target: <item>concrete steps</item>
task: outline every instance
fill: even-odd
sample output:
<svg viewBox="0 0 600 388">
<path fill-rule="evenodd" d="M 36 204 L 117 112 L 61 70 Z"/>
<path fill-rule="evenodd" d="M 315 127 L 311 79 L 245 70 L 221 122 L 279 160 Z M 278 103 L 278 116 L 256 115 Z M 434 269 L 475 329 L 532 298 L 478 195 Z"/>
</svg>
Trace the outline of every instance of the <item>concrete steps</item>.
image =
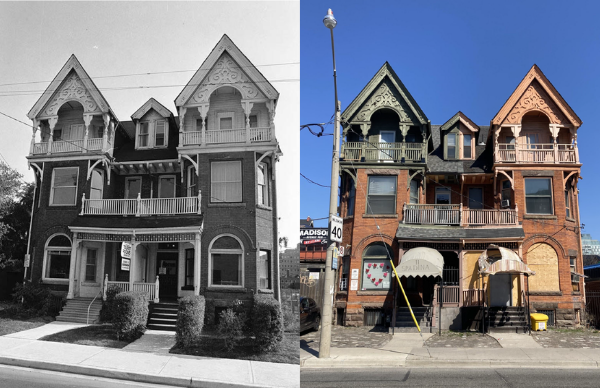
<svg viewBox="0 0 600 388">
<path fill-rule="evenodd" d="M 408 307 L 401 307 L 397 309 L 396 316 L 396 321 L 395 326 L 400 328 L 405 327 L 414 327 L 414 322 Z M 412 307 L 413 314 L 419 323 L 419 326 L 427 327 L 431 326 L 430 318 L 428 312 L 428 307 Z"/>
<path fill-rule="evenodd" d="M 488 331 L 490 333 L 500 333 L 504 332 L 519 333 L 523 333 L 527 332 L 529 328 L 526 314 L 525 313 L 525 309 L 521 307 L 492 307 L 489 308 L 485 317 L 485 322 L 486 328 L 489 324 Z"/>
<path fill-rule="evenodd" d="M 60 313 L 56 318 L 57 321 L 81 323 L 88 323 L 87 315 L 89 306 L 89 322 L 90 324 L 99 322 L 100 315 L 100 311 L 102 307 L 102 299 L 98 298 L 92 303 L 93 298 L 76 298 L 68 300 Z"/>
<path fill-rule="evenodd" d="M 178 305 L 177 303 L 153 303 L 148 307 L 150 308 L 147 326 L 147 329 L 154 330 L 171 331 L 175 332 L 176 328 Z"/>
</svg>

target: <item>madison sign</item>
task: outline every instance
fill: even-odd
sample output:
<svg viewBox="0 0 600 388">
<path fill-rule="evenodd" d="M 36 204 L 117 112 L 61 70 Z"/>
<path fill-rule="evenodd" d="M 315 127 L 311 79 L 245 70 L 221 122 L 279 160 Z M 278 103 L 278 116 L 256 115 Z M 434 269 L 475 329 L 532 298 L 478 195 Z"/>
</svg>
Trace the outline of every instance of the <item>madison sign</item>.
<svg viewBox="0 0 600 388">
<path fill-rule="evenodd" d="M 300 231 L 300 239 L 303 245 L 322 244 L 328 244 L 328 234 L 329 232 L 327 228 L 301 228 Z"/>
</svg>

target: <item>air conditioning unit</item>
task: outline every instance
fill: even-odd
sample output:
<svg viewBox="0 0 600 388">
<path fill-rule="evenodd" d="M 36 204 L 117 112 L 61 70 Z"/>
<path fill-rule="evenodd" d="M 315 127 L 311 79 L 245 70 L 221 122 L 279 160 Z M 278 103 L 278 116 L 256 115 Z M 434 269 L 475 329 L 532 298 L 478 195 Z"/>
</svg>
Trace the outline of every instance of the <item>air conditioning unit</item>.
<svg viewBox="0 0 600 388">
<path fill-rule="evenodd" d="M 507 200 L 502 200 L 501 202 L 501 206 L 502 208 L 506 208 L 510 207 L 510 200 L 506 199 Z"/>
</svg>

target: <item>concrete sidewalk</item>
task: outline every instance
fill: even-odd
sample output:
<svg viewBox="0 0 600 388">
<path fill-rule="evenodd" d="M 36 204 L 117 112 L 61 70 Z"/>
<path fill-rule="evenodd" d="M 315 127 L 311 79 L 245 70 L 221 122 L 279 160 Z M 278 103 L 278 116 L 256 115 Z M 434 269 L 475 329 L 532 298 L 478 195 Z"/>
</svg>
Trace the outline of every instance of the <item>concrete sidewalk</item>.
<svg viewBox="0 0 600 388">
<path fill-rule="evenodd" d="M 541 348 L 529 335 L 499 335 L 497 339 L 504 348 L 428 348 L 423 346 L 423 342 L 418 334 L 396 334 L 390 342 L 379 349 L 363 348 L 331 348 L 329 359 L 318 359 L 318 352 L 309 349 L 301 348 L 301 368 L 337 368 L 360 367 L 407 367 L 440 368 L 456 367 L 461 368 L 518 368 L 525 367 L 548 368 L 600 368 L 600 349 L 548 348 Z M 433 334 L 423 334 L 425 340 Z"/>
<path fill-rule="evenodd" d="M 227 359 L 208 358 L 178 355 L 149 353 L 143 349 L 143 341 L 135 351 L 53 342 L 40 341 L 29 338 L 18 338 L 14 336 L 0 336 L 0 364 L 42 369 L 148 383 L 190 387 L 300 387 L 298 365 Z M 31 332 L 24 336 L 33 336 Z"/>
</svg>

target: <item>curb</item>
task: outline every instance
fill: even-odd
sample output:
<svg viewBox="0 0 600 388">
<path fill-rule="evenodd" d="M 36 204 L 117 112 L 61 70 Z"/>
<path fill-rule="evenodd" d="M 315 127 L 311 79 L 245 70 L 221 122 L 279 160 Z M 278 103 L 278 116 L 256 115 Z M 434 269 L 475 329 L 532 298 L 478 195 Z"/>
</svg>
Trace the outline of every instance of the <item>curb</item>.
<svg viewBox="0 0 600 388">
<path fill-rule="evenodd" d="M 253 388 L 260 387 L 264 387 L 264 385 L 250 384 L 244 384 L 205 380 L 189 379 L 177 377 L 172 377 L 121 371 L 82 366 L 69 364 L 62 364 L 40 361 L 26 360 L 0 356 L 0 364 L 37 369 L 99 377 L 121 380 L 125 380 L 146 383 L 176 386 L 181 387 L 216 388 L 229 387 L 227 388 L 249 387 Z"/>
</svg>

